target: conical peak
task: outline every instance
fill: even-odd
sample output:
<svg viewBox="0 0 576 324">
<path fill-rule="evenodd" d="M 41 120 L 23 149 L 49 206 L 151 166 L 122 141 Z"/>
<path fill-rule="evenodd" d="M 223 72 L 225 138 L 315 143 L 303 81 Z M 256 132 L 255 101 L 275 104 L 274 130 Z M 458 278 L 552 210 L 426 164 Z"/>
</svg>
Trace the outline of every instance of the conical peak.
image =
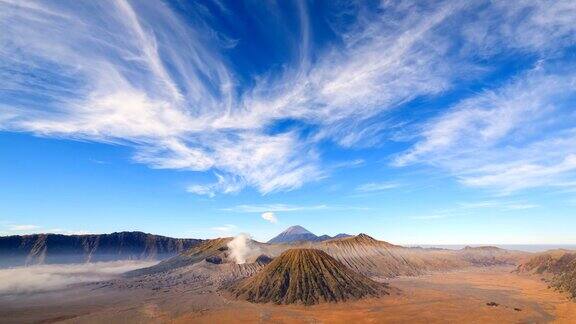
<svg viewBox="0 0 576 324">
<path fill-rule="evenodd" d="M 287 250 L 267 265 L 256 275 L 241 282 L 232 288 L 233 293 L 238 297 L 254 302 L 285 304 L 299 303 L 307 305 L 323 302 L 335 302 L 361 298 L 367 296 L 376 296 L 387 293 L 384 286 L 371 280 L 363 275 L 354 272 L 325 252 L 317 249 L 298 249 Z"/>
<path fill-rule="evenodd" d="M 283 232 L 281 233 L 288 234 L 312 234 L 312 233 L 303 227 L 299 225 L 295 225 L 290 227 Z"/>
</svg>

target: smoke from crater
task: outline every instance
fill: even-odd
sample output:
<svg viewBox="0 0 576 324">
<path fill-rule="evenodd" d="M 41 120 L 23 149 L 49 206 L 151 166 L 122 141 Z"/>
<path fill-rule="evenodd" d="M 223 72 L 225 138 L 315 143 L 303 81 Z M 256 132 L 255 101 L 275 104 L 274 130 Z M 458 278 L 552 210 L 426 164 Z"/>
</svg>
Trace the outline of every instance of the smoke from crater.
<svg viewBox="0 0 576 324">
<path fill-rule="evenodd" d="M 242 264 L 246 263 L 248 258 L 252 257 L 256 257 L 259 253 L 259 248 L 255 246 L 252 242 L 250 235 L 245 233 L 241 233 L 228 243 L 228 246 L 230 250 L 230 257 L 238 264 Z"/>
</svg>

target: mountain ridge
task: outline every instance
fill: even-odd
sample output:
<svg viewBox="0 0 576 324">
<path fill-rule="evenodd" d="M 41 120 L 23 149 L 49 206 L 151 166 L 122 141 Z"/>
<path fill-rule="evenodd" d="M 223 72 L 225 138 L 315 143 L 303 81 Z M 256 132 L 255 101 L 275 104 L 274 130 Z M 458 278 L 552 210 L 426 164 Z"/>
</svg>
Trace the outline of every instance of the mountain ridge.
<svg viewBox="0 0 576 324">
<path fill-rule="evenodd" d="M 556 250 L 552 250 L 541 253 L 531 258 L 518 266 L 516 272 L 521 273 L 530 273 L 543 276 L 549 282 L 551 286 L 559 290 L 569 293 L 572 299 L 576 299 L 576 251 L 572 250 L 567 250 L 560 249 Z"/>
<path fill-rule="evenodd" d="M 351 235 L 343 233 L 338 234 L 334 237 L 324 234 L 319 236 L 311 232 L 303 227 L 299 225 L 291 226 L 276 236 L 268 241 L 267 243 L 272 244 L 281 244 L 283 243 L 292 244 L 304 242 L 318 242 L 325 241 L 337 238 L 351 237 Z"/>
<path fill-rule="evenodd" d="M 133 232 L 117 232 L 106 234 L 67 235 L 46 233 L 42 234 L 18 235 L 0 237 L 0 267 L 24 266 L 38 264 L 62 264 L 126 260 L 148 260 L 163 259 L 180 253 L 198 244 L 202 240 L 194 239 L 181 239 L 135 231 Z"/>
</svg>

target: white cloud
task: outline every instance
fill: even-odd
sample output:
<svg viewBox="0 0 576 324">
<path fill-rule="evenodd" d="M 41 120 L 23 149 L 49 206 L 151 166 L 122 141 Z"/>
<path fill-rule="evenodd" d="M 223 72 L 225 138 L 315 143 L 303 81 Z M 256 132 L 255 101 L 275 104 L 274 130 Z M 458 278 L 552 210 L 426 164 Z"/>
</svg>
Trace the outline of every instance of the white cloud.
<svg viewBox="0 0 576 324">
<path fill-rule="evenodd" d="M 92 232 L 85 230 L 68 230 L 57 228 L 53 228 L 55 229 L 50 229 L 46 230 L 46 233 L 50 233 L 68 235 L 86 235 L 93 234 Z"/>
<path fill-rule="evenodd" d="M 522 0 L 513 2 L 507 1 L 492 1 L 489 6 L 482 7 L 482 2 L 478 2 L 479 8 L 475 12 L 479 19 L 463 25 L 462 32 L 469 41 L 467 49 L 486 56 L 503 51 L 510 48 L 520 50 L 540 52 L 555 52 L 559 48 L 572 45 L 576 40 L 576 26 L 571 23 L 576 15 L 576 4 L 570 0 L 563 0 L 552 2 L 537 0 Z"/>
<path fill-rule="evenodd" d="M 236 226 L 232 224 L 225 224 L 227 225 L 212 227 L 211 230 L 225 234 L 229 234 L 237 230 L 237 226 Z"/>
<path fill-rule="evenodd" d="M 461 182 L 469 186 L 484 187 L 493 187 L 502 188 L 503 193 L 507 193 L 526 188 L 548 185 L 554 185 L 557 181 L 564 182 L 567 176 L 572 177 L 576 168 L 576 155 L 570 154 L 563 160 L 551 165 L 534 164 L 530 163 L 520 164 L 516 163 L 512 164 L 499 165 L 495 168 L 492 168 L 488 174 L 484 174 L 473 176 L 463 177 Z"/>
<path fill-rule="evenodd" d="M 416 98 L 441 94 L 463 78 L 472 78 L 485 70 L 475 66 L 478 58 L 512 50 L 530 53 L 551 53 L 574 42 L 576 12 L 573 1 L 470 2 L 466 1 L 445 1 L 432 7 L 416 2 L 382 1 L 380 10 L 358 9 L 355 25 L 344 27 L 332 22 L 332 27 L 338 30 L 339 41 L 315 52 L 311 42 L 313 35 L 305 2 L 298 5 L 299 28 L 293 62 L 287 62 L 284 71 L 249 76 L 255 85 L 245 87 L 223 53 L 239 41 L 213 28 L 209 10 L 193 2 L 185 20 L 167 4 L 155 1 L 130 2 L 120 0 L 91 2 L 0 2 L 0 61 L 6 69 L 0 80 L 0 87 L 14 94 L 12 101 L 0 103 L 0 130 L 23 131 L 45 136 L 129 145 L 135 149 L 135 160 L 155 168 L 213 171 L 234 179 L 232 183 L 194 184 L 187 188 L 192 193 L 213 196 L 220 192 L 233 193 L 248 185 L 264 194 L 281 190 L 291 190 L 327 176 L 317 145 L 320 141 L 329 140 L 346 147 L 376 144 L 386 139 L 386 130 L 393 126 L 383 116 Z M 536 109 L 476 109 L 462 107 L 475 104 L 473 100 L 461 105 L 460 112 L 442 119 L 438 127 L 430 126 L 422 135 L 425 139 L 397 160 L 398 164 L 416 163 L 437 149 L 446 150 L 462 139 L 457 133 L 475 135 L 466 137 L 471 141 L 496 141 Z M 266 133 L 267 127 L 285 118 L 317 126 L 317 132 L 304 138 L 296 131 L 274 134 Z M 498 173 L 463 174 L 466 168 L 452 167 L 465 184 L 499 185 L 485 176 Z M 546 169 L 562 163 L 564 157 L 553 161 L 523 161 Z M 436 155 L 430 162 L 441 165 L 443 159 Z M 497 91 L 479 102 L 503 95 Z M 527 95 L 523 102 L 535 108 Z M 517 188 L 541 184 L 529 182 Z"/>
<path fill-rule="evenodd" d="M 570 98 L 576 96 L 576 72 L 572 71 L 552 72 L 538 67 L 496 91 L 486 91 L 459 103 L 448 112 L 426 124 L 420 134 L 420 140 L 409 150 L 396 158 L 395 165 L 402 166 L 413 163 L 427 163 L 442 167 L 455 175 L 461 183 L 468 186 L 494 189 L 501 194 L 508 194 L 519 190 L 536 187 L 560 185 L 576 177 L 576 128 L 571 127 L 576 120 Z"/>
<path fill-rule="evenodd" d="M 35 230 L 40 229 L 40 227 L 36 225 L 9 225 L 8 228 L 11 231 L 31 231 Z"/>
<path fill-rule="evenodd" d="M 199 195 L 204 195 L 213 198 L 215 195 L 215 191 L 212 185 L 189 185 L 186 190 L 191 193 Z"/>
<path fill-rule="evenodd" d="M 484 200 L 486 201 L 462 202 L 453 207 L 435 210 L 429 214 L 412 216 L 409 218 L 417 220 L 433 220 L 460 217 L 471 217 L 469 216 L 480 217 L 487 211 L 510 212 L 516 212 L 540 207 L 539 205 L 521 201 L 497 200 Z"/>
<path fill-rule="evenodd" d="M 13 234 L 25 234 L 44 233 L 48 233 L 70 235 L 82 235 L 91 234 L 91 232 L 83 230 L 68 230 L 57 228 L 47 229 L 37 225 L 25 224 L 11 224 L 9 223 L 5 225 L 7 230 L 6 234 L 10 233 Z"/>
<path fill-rule="evenodd" d="M 261 204 L 257 205 L 239 205 L 229 208 L 221 209 L 227 211 L 253 213 L 278 212 L 287 212 L 309 210 L 319 210 L 333 208 L 326 205 L 312 205 L 308 206 L 302 205 L 276 204 Z"/>
<path fill-rule="evenodd" d="M 433 214 L 429 215 L 424 215 L 410 217 L 413 219 L 418 220 L 430 220 L 441 219 L 445 218 L 450 217 L 450 215 L 444 214 Z"/>
<path fill-rule="evenodd" d="M 435 93 L 445 88 L 444 78 L 436 76 L 442 66 L 431 63 L 438 54 L 425 48 L 424 34 L 450 14 L 451 7 L 432 13 L 431 19 L 421 22 L 402 11 L 393 16 L 379 17 L 375 26 L 366 25 L 344 36 L 347 43 L 347 53 L 335 48 L 315 66 L 310 66 L 309 26 L 306 6 L 300 5 L 302 47 L 298 50 L 299 64 L 280 77 L 264 78 L 255 87 L 237 95 L 233 73 L 207 35 L 216 35 L 201 16 L 189 17 L 186 23 L 166 6 L 156 2 L 136 3 L 117 1 L 94 4 L 88 9 L 81 4 L 70 6 L 64 3 L 34 3 L 23 6 L 16 3 L 4 2 L 2 59 L 11 63 L 15 77 L 3 80 L 3 88 L 10 88 L 25 97 L 33 94 L 44 97 L 48 103 L 58 101 L 56 105 L 18 102 L 2 113 L 3 129 L 33 132 L 40 135 L 126 144 L 136 147 L 136 161 L 155 167 L 204 171 L 212 169 L 239 177 L 243 184 L 255 187 L 263 193 L 297 188 L 306 182 L 324 177 L 314 143 L 324 137 L 334 137 L 346 146 L 362 139 L 349 127 L 348 118 L 358 119 L 359 130 L 363 120 L 420 94 Z M 322 125 L 319 136 L 306 141 L 293 132 L 271 135 L 262 132 L 263 126 L 284 118 L 293 118 Z M 210 196 L 221 190 L 220 186 L 193 185 L 188 190 Z M 37 73 L 61 79 L 51 84 L 25 78 L 26 73 Z M 386 28 L 388 33 L 378 33 L 376 28 Z"/>
<path fill-rule="evenodd" d="M 504 206 L 505 209 L 510 210 L 523 210 L 537 208 L 539 207 L 539 205 L 533 204 L 523 204 L 519 203 L 521 204 L 510 204 L 506 206 Z"/>
<path fill-rule="evenodd" d="M 224 176 L 216 173 L 217 182 L 208 184 L 196 184 L 188 186 L 186 189 L 188 192 L 199 195 L 204 195 L 213 198 L 218 192 L 226 194 L 239 192 L 245 185 L 242 180 L 236 177 L 232 176 Z"/>
<path fill-rule="evenodd" d="M 265 220 L 271 223 L 277 223 L 278 220 L 276 216 L 273 212 L 265 212 L 261 214 L 261 217 Z"/>
<path fill-rule="evenodd" d="M 486 209 L 490 208 L 499 209 L 503 211 L 522 210 L 530 209 L 540 207 L 537 204 L 521 202 L 511 201 L 487 200 L 489 201 L 471 202 L 459 203 L 460 209 L 481 209 L 486 208 Z"/>
<path fill-rule="evenodd" d="M 368 192 L 375 192 L 388 190 L 392 189 L 397 188 L 401 185 L 400 184 L 393 182 L 381 182 L 377 183 L 373 182 L 374 183 L 368 183 L 360 185 L 356 187 L 356 191 L 361 192 L 367 193 Z"/>
<path fill-rule="evenodd" d="M 314 152 L 297 141 L 296 134 L 289 133 L 267 136 L 260 129 L 265 121 L 256 123 L 245 123 L 259 114 L 250 107 L 244 107 L 233 86 L 232 73 L 218 54 L 219 50 L 209 36 L 218 34 L 209 29 L 201 16 L 189 17 L 186 23 L 166 5 L 158 3 L 130 3 L 123 1 L 106 1 L 83 8 L 84 4 L 44 3 L 22 6 L 17 3 L 4 2 L 0 24 L 5 27 L 0 58 L 12 66 L 12 77 L 36 73 L 69 81 L 47 85 L 40 81 L 13 77 L 4 79 L 2 86 L 27 96 L 44 96 L 47 102 L 59 101 L 56 105 L 17 102 L 2 113 L 3 129 L 28 131 L 41 135 L 126 144 L 137 148 L 135 160 L 153 167 L 202 171 L 213 169 L 238 177 L 243 184 L 254 186 L 264 193 L 295 188 L 321 176 Z M 204 190 L 200 187 L 192 187 L 190 191 L 211 194 L 217 191 L 236 192 L 218 185 Z M 281 116 L 271 115 L 264 118 L 270 120 Z"/>
</svg>

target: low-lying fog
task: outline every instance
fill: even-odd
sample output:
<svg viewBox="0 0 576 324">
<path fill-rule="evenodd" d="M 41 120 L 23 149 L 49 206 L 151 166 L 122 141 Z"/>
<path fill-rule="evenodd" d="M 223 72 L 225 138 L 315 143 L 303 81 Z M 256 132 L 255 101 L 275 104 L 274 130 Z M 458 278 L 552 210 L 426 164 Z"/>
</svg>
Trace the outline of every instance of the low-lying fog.
<svg viewBox="0 0 576 324">
<path fill-rule="evenodd" d="M 6 269 L 0 269 L 0 295 L 4 295 L 26 293 L 30 293 L 61 289 L 71 284 L 107 280 L 118 276 L 122 273 L 140 268 L 151 266 L 157 263 L 157 261 L 115 261 L 111 262 L 101 262 L 81 264 L 73 264 L 39 265 L 24 267 L 18 267 Z"/>
</svg>

